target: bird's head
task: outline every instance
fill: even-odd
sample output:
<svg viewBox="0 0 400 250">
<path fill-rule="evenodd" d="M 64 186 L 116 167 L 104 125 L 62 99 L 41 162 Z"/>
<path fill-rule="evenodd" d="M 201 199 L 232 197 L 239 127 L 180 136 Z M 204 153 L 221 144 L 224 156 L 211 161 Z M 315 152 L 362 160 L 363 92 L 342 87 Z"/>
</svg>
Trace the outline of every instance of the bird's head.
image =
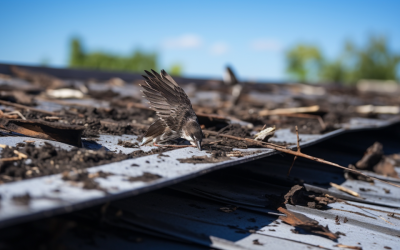
<svg viewBox="0 0 400 250">
<path fill-rule="evenodd" d="M 203 133 L 198 122 L 195 120 L 190 120 L 192 119 L 188 120 L 183 128 L 183 137 L 187 140 L 193 145 L 196 146 L 200 151 L 201 149 L 201 144 L 203 137 Z"/>
</svg>

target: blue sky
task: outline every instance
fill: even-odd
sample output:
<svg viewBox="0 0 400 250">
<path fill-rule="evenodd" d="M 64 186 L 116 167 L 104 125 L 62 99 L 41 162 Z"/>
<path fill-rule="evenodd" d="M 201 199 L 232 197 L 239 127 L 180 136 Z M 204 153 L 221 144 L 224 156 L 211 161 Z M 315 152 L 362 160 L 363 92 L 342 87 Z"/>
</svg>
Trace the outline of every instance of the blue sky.
<svg viewBox="0 0 400 250">
<path fill-rule="evenodd" d="M 393 50 L 400 52 L 400 1 L 346 1 L 340 0 L 330 1 L 193 1 L 111 1 L 37 1 L 0 1 L 0 62 L 28 64 L 33 65 L 38 64 L 44 59 L 49 60 L 51 66 L 62 67 L 67 65 L 70 39 L 74 36 L 81 37 L 85 47 L 91 51 L 100 50 L 123 54 L 128 54 L 137 48 L 160 53 L 160 65 L 167 69 L 173 63 L 183 64 L 184 75 L 191 77 L 221 77 L 224 66 L 230 63 L 242 79 L 265 80 L 285 80 L 284 51 L 289 47 L 300 42 L 312 43 L 321 47 L 326 54 L 332 57 L 340 51 L 345 40 L 350 39 L 361 45 L 370 34 L 381 34 L 388 37 Z"/>
</svg>

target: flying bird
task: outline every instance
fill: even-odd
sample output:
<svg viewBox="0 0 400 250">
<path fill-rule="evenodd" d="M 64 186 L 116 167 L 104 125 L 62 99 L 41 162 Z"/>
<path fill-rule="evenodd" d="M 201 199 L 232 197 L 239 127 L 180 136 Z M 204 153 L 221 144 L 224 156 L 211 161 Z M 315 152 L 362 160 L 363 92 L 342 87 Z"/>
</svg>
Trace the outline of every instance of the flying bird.
<svg viewBox="0 0 400 250">
<path fill-rule="evenodd" d="M 149 102 L 153 110 L 156 111 L 158 118 L 155 122 L 151 124 L 144 136 L 142 141 L 142 145 L 146 145 L 152 143 L 156 146 L 162 146 L 156 143 L 161 143 L 175 139 L 182 138 L 186 139 L 194 146 L 201 150 L 201 143 L 203 138 L 203 134 L 196 115 L 192 107 L 190 100 L 184 91 L 165 70 L 161 70 L 161 75 L 151 69 L 152 73 L 145 70 L 147 76 L 143 76 L 145 79 L 145 85 L 139 85 L 143 88 L 142 92 L 144 96 Z"/>
</svg>

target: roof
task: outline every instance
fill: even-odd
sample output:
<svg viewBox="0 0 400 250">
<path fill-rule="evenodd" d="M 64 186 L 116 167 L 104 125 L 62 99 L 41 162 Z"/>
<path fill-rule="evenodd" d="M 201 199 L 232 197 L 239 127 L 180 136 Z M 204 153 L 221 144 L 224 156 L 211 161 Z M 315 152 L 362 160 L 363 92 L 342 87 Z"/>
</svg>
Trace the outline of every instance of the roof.
<svg viewBox="0 0 400 250">
<path fill-rule="evenodd" d="M 71 216 L 84 216 L 94 206 L 111 202 L 110 216 L 121 210 L 124 216 L 116 222 L 112 220 L 107 222 L 108 227 L 126 230 L 141 234 L 151 239 L 146 243 L 136 247 L 144 247 L 168 244 L 176 248 L 189 246 L 177 242 L 190 242 L 222 249 L 254 249 L 268 246 L 278 249 L 289 248 L 331 248 L 336 244 L 356 246 L 361 245 L 364 249 L 396 246 L 400 242 L 399 220 L 387 214 L 394 213 L 400 216 L 399 205 L 400 189 L 376 181 L 373 185 L 364 181 L 344 179 L 342 170 L 304 159 L 297 160 L 289 178 L 285 175 L 292 162 L 292 157 L 284 156 L 276 151 L 263 148 L 236 149 L 244 153 L 244 157 L 232 157 L 227 161 L 199 164 L 182 162 L 178 159 L 208 155 L 205 151 L 184 148 L 89 168 L 88 172 L 94 174 L 102 171 L 111 175 L 106 178 L 96 178 L 102 190 L 84 189 L 81 185 L 63 180 L 63 174 L 58 174 L 13 182 L 0 185 L 1 202 L 0 217 L 0 227 L 5 228 L 22 223 L 73 212 Z M 366 148 L 379 140 L 384 146 L 385 153 L 400 153 L 398 141 L 399 115 L 388 119 L 353 118 L 338 129 L 324 134 L 300 134 L 302 152 L 346 166 L 361 158 Z M 294 228 L 277 219 L 276 209 L 270 208 L 272 201 L 267 197 L 287 193 L 294 184 L 303 184 L 310 191 L 332 195 L 344 201 L 330 204 L 328 210 L 319 210 L 305 206 L 285 205 L 288 210 L 304 214 L 324 225 L 328 225 L 332 232 L 340 231 L 346 234 L 336 242 L 319 236 L 292 232 Z M 133 143 L 138 141 L 138 136 L 101 134 L 94 145 L 90 140 L 83 141 L 85 147 L 95 149 L 100 145 L 112 151 L 120 151 L 127 155 L 138 148 L 126 148 L 118 144 L 118 140 L 128 140 Z M 279 129 L 272 141 L 296 144 L 296 135 L 289 129 Z M 33 68 L 65 77 L 87 76 L 92 72 L 41 68 Z M 0 144 L 13 146 L 28 139 L 27 137 L 13 135 L 0 137 Z M 37 108 L 53 111 L 67 104 L 39 100 Z M 362 198 L 350 196 L 330 186 L 330 181 L 361 193 Z M 109 102 L 90 99 L 68 101 L 87 105 L 107 107 Z M 36 146 L 45 142 L 70 150 L 70 145 L 50 140 L 34 139 Z M 159 176 L 150 182 L 130 181 L 148 173 Z M 31 197 L 28 206 L 15 202 L 14 197 L 27 194 Z M 114 89 L 128 95 L 138 90 L 134 85 Z M 237 207 L 236 211 L 225 213 L 219 209 L 227 205 Z M 127 247 L 132 246 L 119 237 L 111 236 L 113 244 L 117 241 Z M 398 179 L 380 176 L 374 176 L 400 184 Z M 94 72 L 106 80 L 111 74 Z M 120 75 L 128 79 L 137 79 L 134 74 Z M 0 71 L 6 72 L 7 65 L 0 65 Z M 336 215 L 341 218 L 340 226 L 335 222 Z M 106 246 L 106 239 L 95 238 Z M 154 147 L 142 147 L 141 150 L 148 151 Z M 78 238 L 68 235 L 77 243 Z M 94 88 L 103 88 L 101 83 Z M 342 222 L 345 216 L 349 222 Z M 208 82 L 203 79 L 198 84 Z M 80 213 L 82 208 L 90 208 Z"/>
</svg>

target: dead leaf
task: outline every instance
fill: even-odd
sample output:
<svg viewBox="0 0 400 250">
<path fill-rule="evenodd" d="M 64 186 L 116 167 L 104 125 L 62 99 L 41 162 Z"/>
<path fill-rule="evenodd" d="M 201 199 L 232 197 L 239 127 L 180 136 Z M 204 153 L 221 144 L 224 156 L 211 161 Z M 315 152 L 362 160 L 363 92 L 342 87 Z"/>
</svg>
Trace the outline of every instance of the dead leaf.
<svg viewBox="0 0 400 250">
<path fill-rule="evenodd" d="M 319 225 L 318 221 L 312 219 L 302 214 L 294 212 L 289 211 L 284 208 L 281 207 L 277 210 L 284 214 L 287 216 L 280 216 L 279 219 L 280 219 L 284 222 L 290 225 L 301 228 L 312 233 L 322 236 L 324 236 L 332 240 L 334 240 L 338 239 L 338 236 L 330 231 L 328 227 L 329 226 L 324 227 L 321 225 Z"/>
</svg>

